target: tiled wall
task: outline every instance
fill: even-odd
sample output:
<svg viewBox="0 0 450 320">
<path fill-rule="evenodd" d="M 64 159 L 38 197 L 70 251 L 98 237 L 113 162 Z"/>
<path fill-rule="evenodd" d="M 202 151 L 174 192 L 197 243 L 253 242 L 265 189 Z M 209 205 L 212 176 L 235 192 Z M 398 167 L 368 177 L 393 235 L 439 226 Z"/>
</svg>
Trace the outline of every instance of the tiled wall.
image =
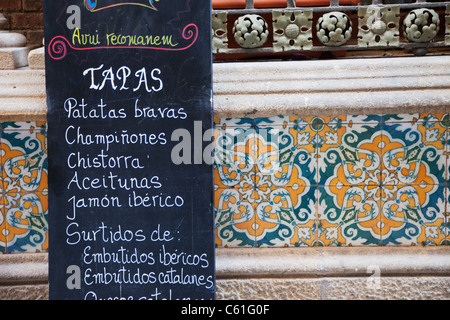
<svg viewBox="0 0 450 320">
<path fill-rule="evenodd" d="M 46 251 L 48 247 L 48 226 L 47 222 L 48 210 L 48 190 L 47 169 L 46 126 L 45 122 L 2 122 L 0 126 L 0 162 L 1 166 L 0 185 L 0 249 L 2 253 L 25 252 L 39 252 Z"/>
<path fill-rule="evenodd" d="M 223 119 L 217 121 L 216 144 L 215 195 L 216 217 L 216 242 L 218 246 L 304 246 L 413 245 L 446 244 L 448 240 L 449 190 L 450 114 L 412 114 L 404 115 L 321 117 L 283 117 L 251 119 Z"/>
<path fill-rule="evenodd" d="M 403 115 L 341 116 L 337 117 L 294 117 L 215 119 L 215 142 L 216 148 L 215 181 L 216 246 L 221 247 L 252 246 L 279 246 L 442 245 L 450 243 L 449 229 L 450 199 L 450 114 L 411 114 Z M 46 123 L 32 122 L 0 123 L 0 162 L 1 166 L 0 185 L 0 249 L 2 253 L 46 251 L 48 247 L 47 230 L 47 176 Z"/>
</svg>

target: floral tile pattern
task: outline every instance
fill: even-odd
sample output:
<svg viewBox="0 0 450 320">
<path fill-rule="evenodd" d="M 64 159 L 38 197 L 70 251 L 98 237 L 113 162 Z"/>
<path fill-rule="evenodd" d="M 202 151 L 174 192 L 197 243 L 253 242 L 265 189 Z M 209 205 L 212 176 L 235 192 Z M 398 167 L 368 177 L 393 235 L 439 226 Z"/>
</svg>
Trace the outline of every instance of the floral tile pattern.
<svg viewBox="0 0 450 320">
<path fill-rule="evenodd" d="M 45 122 L 6 122 L 1 124 L 0 138 L 1 170 L 1 193 L 0 208 L 1 214 L 0 219 L 0 246 L 3 253 L 24 252 L 39 252 L 46 251 L 48 247 L 48 228 L 47 217 L 48 211 L 47 188 L 48 184 L 47 175 L 46 128 Z"/>
<path fill-rule="evenodd" d="M 315 218 L 314 196 L 315 190 L 315 166 L 314 149 L 303 147 L 295 128 L 282 117 L 267 119 L 257 119 L 249 127 L 248 122 L 240 125 L 235 121 L 227 123 L 217 120 L 215 139 L 215 171 L 217 246 L 272 246 L 311 245 L 314 240 Z"/>
<path fill-rule="evenodd" d="M 216 170 L 222 170 L 224 165 L 233 172 L 248 173 L 247 177 L 234 185 L 233 196 L 240 206 L 234 206 L 234 216 L 242 218 L 245 214 L 246 226 L 240 224 L 225 223 L 221 199 L 229 196 L 224 176 L 216 172 L 216 221 L 221 223 L 220 229 L 227 233 L 217 233 L 216 246 L 334 246 L 379 245 L 442 245 L 448 243 L 449 203 L 450 140 L 449 136 L 450 114 L 410 114 L 406 115 L 378 115 L 322 117 L 288 117 L 256 118 L 253 123 L 248 119 L 236 119 L 216 120 L 216 151 L 240 159 L 221 164 L 216 156 Z M 220 144 L 227 131 L 235 133 L 227 148 Z"/>
<path fill-rule="evenodd" d="M 215 119 L 215 163 L 214 168 L 216 247 L 265 247 L 439 245 L 450 245 L 450 113 L 400 115 L 358 115 L 320 117 L 282 116 L 266 118 L 243 118 Z M 0 122 L 0 253 L 47 251 L 48 246 L 48 227 L 46 122 Z"/>
<path fill-rule="evenodd" d="M 382 173 L 386 179 L 391 179 L 392 183 L 385 183 L 390 186 L 389 195 L 384 197 L 382 221 L 383 229 L 383 244 L 408 244 L 417 243 L 426 244 L 430 243 L 439 244 L 445 237 L 441 231 L 441 227 L 444 223 L 444 213 L 446 204 L 445 193 L 447 157 L 445 153 L 447 146 L 446 136 L 448 129 L 445 119 L 441 122 L 434 116 L 426 116 L 416 121 L 417 117 L 411 122 L 397 122 L 391 123 L 387 121 L 383 129 L 384 137 L 383 150 Z"/>
</svg>

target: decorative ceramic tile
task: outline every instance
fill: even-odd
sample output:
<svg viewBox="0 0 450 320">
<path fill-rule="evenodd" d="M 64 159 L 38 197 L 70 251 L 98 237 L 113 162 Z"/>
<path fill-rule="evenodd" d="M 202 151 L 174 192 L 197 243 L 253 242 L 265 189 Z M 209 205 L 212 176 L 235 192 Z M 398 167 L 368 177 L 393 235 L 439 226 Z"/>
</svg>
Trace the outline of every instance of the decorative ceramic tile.
<svg viewBox="0 0 450 320">
<path fill-rule="evenodd" d="M 426 126 L 427 121 L 428 122 L 440 122 L 440 125 L 445 126 L 443 127 L 449 128 L 450 126 L 450 113 L 421 113 L 419 117 L 419 122 L 424 123 L 422 124 Z"/>
<path fill-rule="evenodd" d="M 3 189 L 5 193 L 18 192 L 34 192 L 38 191 L 42 192 L 46 191 L 48 183 L 47 180 L 47 163 L 46 130 L 41 128 L 37 130 L 36 127 L 27 123 L 19 123 L 23 125 L 14 129 L 10 126 L 4 126 L 2 134 L 2 165 Z"/>
<path fill-rule="evenodd" d="M 254 227 L 257 246 L 313 246 L 315 243 L 316 222 L 315 201 L 315 187 L 307 186 L 296 186 L 292 187 L 286 186 L 269 188 L 260 196 L 260 200 L 256 204 L 256 219 Z"/>
<path fill-rule="evenodd" d="M 442 134 L 440 139 L 443 145 L 444 153 L 446 157 L 446 168 L 445 172 L 446 180 L 447 185 L 450 185 L 450 113 L 448 113 L 441 118 L 440 124 L 441 126 L 445 126 L 447 128 L 446 132 Z"/>
<path fill-rule="evenodd" d="M 443 226 L 441 226 L 440 230 L 444 235 L 445 233 L 446 238 L 445 242 L 442 244 L 450 245 L 450 186 L 448 183 L 446 186 L 446 209 L 444 213 L 445 217 L 445 222 Z"/>
<path fill-rule="evenodd" d="M 215 202 L 215 218 L 216 246 L 224 247 L 235 246 L 233 247 L 249 246 L 253 247 L 255 244 L 255 232 L 254 228 L 255 218 L 255 199 L 252 195 L 254 187 L 247 189 L 216 189 L 214 194 Z"/>
<path fill-rule="evenodd" d="M 0 196 L 3 195 L 4 191 L 3 186 L 3 156 L 5 152 L 1 146 L 2 146 L 2 137 L 1 122 L 0 125 Z M 2 203 L 0 199 L 0 206 L 2 206 Z"/>
<path fill-rule="evenodd" d="M 382 159 L 382 186 L 386 192 L 382 198 L 382 211 L 383 245 L 391 244 L 398 245 L 415 245 L 440 244 L 445 237 L 440 230 L 444 222 L 445 198 L 444 193 L 445 189 L 447 157 L 444 153 L 444 145 L 443 140 L 448 129 L 442 126 L 435 116 L 425 115 L 415 117 L 399 115 L 400 118 L 410 120 L 406 122 L 393 122 L 387 121 L 383 124 Z"/>
<path fill-rule="evenodd" d="M 48 247 L 48 225 L 47 221 L 48 209 L 48 195 L 40 192 L 32 193 L 7 193 L 5 197 L 7 204 L 4 209 L 6 229 L 4 235 L 6 240 L 8 253 L 19 252 L 40 252 L 47 251 Z"/>
<path fill-rule="evenodd" d="M 318 200 L 317 205 L 319 230 L 318 241 L 320 245 L 330 246 L 367 245 L 379 245 L 381 240 L 380 213 L 380 202 L 375 193 L 367 192 L 365 185 L 355 186 L 330 186 L 318 187 Z"/>
<path fill-rule="evenodd" d="M 446 185 L 445 191 L 446 207 L 444 213 L 444 225 L 439 229 L 446 237 L 446 241 L 442 244 L 450 245 L 450 114 L 448 113 L 442 116 L 440 124 L 446 126 L 447 130 L 441 140 L 444 146 L 444 154 L 446 157 L 446 172 L 445 174 L 446 178 L 445 187 Z"/>
<path fill-rule="evenodd" d="M 3 212 L 4 210 L 4 200 L 3 193 L 4 195 L 3 186 L 3 168 L 2 164 L 3 150 L 4 149 L 0 148 L 0 254 L 6 253 L 6 240 L 4 239 L 6 232 L 6 227 L 5 216 Z M 1 122 L 0 125 L 0 147 L 1 145 L 2 138 Z"/>
<path fill-rule="evenodd" d="M 420 118 L 420 114 L 418 113 L 413 113 L 409 114 L 395 114 L 383 115 L 383 122 L 386 123 L 398 123 L 400 122 L 413 124 L 417 122 Z"/>
<path fill-rule="evenodd" d="M 333 185 L 359 186 L 380 185 L 379 177 L 380 173 L 381 151 L 379 144 L 381 137 L 381 124 L 377 122 L 359 123 L 354 123 L 350 122 L 337 126 L 333 123 L 324 124 L 317 133 L 318 181 L 320 186 Z"/>
<path fill-rule="evenodd" d="M 248 128 L 253 127 L 255 122 L 253 118 L 215 118 L 213 124 L 215 129 L 222 129 L 224 130 L 231 127 L 235 127 Z"/>
<path fill-rule="evenodd" d="M 414 185 L 398 187 L 393 197 L 384 201 L 383 200 L 381 228 L 382 226 L 382 245 L 438 245 L 444 242 L 446 236 L 443 229 L 445 226 L 445 212 L 444 185 L 434 185 L 425 191 Z"/>
<path fill-rule="evenodd" d="M 240 118 L 214 119 L 215 131 L 215 203 L 216 247 L 242 247 L 405 245 L 450 245 L 450 113 L 415 113 L 415 114 L 380 115 L 314 116 L 310 117 L 284 116 L 261 118 Z M 0 123 L 0 252 L 34 252 L 47 250 L 47 164 L 45 123 L 24 122 Z"/>
<path fill-rule="evenodd" d="M 376 125 L 383 121 L 383 116 L 381 115 L 346 115 L 348 116 L 336 117 L 334 118 L 337 119 L 342 118 L 342 122 L 350 125 L 355 124 L 364 124 L 372 126 Z"/>
<path fill-rule="evenodd" d="M 221 194 L 216 200 L 217 207 L 216 218 L 218 225 L 227 227 L 219 229 L 227 230 L 227 235 L 233 234 L 232 242 L 239 238 L 239 245 L 276 246 L 297 245 L 309 245 L 313 243 L 313 237 L 308 237 L 309 243 L 305 240 L 306 234 L 299 238 L 299 231 L 315 227 L 314 198 L 314 190 L 311 186 L 310 177 L 314 178 L 315 163 L 311 153 L 314 149 L 308 150 L 299 142 L 298 137 L 299 132 L 292 127 L 287 126 L 287 119 L 282 117 L 256 119 L 257 126 L 253 128 L 232 127 L 228 126 L 228 131 L 221 126 L 216 135 L 216 183 L 217 193 Z M 246 155 L 241 154 L 236 158 L 253 160 L 245 162 L 253 167 L 243 166 L 238 170 L 233 168 L 232 172 L 242 173 L 238 183 L 234 182 L 228 185 L 228 177 L 235 177 L 239 175 L 224 174 L 232 167 L 231 163 L 239 165 L 239 161 L 224 161 L 217 163 L 218 154 L 236 155 L 236 151 L 243 145 L 248 146 L 240 150 Z M 224 200 L 238 199 L 239 206 L 234 205 L 235 213 L 230 217 L 230 209 L 223 204 L 230 204 Z M 224 232 L 218 231 L 217 245 L 225 241 L 228 245 L 229 240 L 223 237 Z M 239 224 L 234 223 L 231 217 L 238 217 Z M 240 216 L 241 212 L 246 212 L 244 221 Z M 246 173 L 242 172 L 242 167 L 246 167 Z M 232 187 L 236 190 L 225 189 Z M 231 142 L 228 144 L 222 143 L 227 141 Z"/>
<path fill-rule="evenodd" d="M 47 193 L 48 187 L 47 168 L 46 132 L 45 123 L 27 122 L 1 123 L 2 130 L 0 143 L 2 188 L 1 201 L 2 205 L 1 209 L 4 227 L 0 242 L 5 243 L 7 252 L 34 252 L 47 250 L 47 220 L 48 208 Z"/>
<path fill-rule="evenodd" d="M 6 239 L 6 222 L 5 215 L 4 200 L 3 193 L 0 193 L 0 254 L 6 253 L 6 248 L 7 244 Z M 1 142 L 1 137 L 0 139 L 0 144 Z M 1 161 L 1 157 L 0 155 L 0 159 Z M 0 170 L 1 172 L 1 168 L 0 166 Z"/>
<path fill-rule="evenodd" d="M 317 149 L 319 181 L 318 196 L 319 244 L 328 246 L 355 245 L 379 245 L 381 240 L 380 215 L 380 173 L 381 151 L 379 144 L 381 137 L 381 116 L 348 116 L 331 119 L 323 125 L 318 133 L 320 142 Z"/>
<path fill-rule="evenodd" d="M 444 154 L 446 141 L 447 128 L 442 126 L 440 122 L 434 122 L 421 119 L 423 121 L 393 123 L 387 122 L 383 124 L 383 149 L 382 169 L 390 176 L 394 175 L 398 184 L 418 184 L 422 185 L 439 184 L 444 184 L 446 177 L 445 169 L 446 165 L 446 155 Z"/>
<path fill-rule="evenodd" d="M 255 118 L 254 121 L 255 127 L 285 127 L 290 124 L 292 123 L 291 120 L 293 118 L 286 116 L 275 116 L 273 117 L 263 117 Z"/>
<path fill-rule="evenodd" d="M 216 188 L 241 188 L 248 184 L 249 188 L 254 186 L 255 173 L 254 170 L 255 158 L 254 147 L 255 149 L 254 129 L 250 127 L 233 127 L 221 126 L 215 129 L 214 138 L 215 150 L 214 155 L 215 159 L 214 170 L 214 183 Z"/>
<path fill-rule="evenodd" d="M 316 167 L 316 160 L 314 157 L 314 149 L 312 140 L 309 132 L 302 127 L 289 125 L 285 122 L 280 127 L 279 125 L 267 126 L 262 125 L 256 127 L 256 132 L 255 139 L 257 143 L 255 171 L 256 175 L 255 186 L 258 188 L 261 183 L 267 183 L 271 187 L 282 187 L 289 186 L 294 187 L 315 185 Z"/>
</svg>

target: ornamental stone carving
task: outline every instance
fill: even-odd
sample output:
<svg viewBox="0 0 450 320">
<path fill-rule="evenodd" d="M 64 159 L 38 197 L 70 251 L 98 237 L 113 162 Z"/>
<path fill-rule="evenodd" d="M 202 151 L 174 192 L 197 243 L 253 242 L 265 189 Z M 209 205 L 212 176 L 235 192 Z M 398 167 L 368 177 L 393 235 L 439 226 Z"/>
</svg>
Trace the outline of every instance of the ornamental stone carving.
<svg viewBox="0 0 450 320">
<path fill-rule="evenodd" d="M 350 19 L 345 13 L 341 12 L 337 12 L 333 11 L 325 14 L 319 18 L 316 27 L 317 31 L 316 35 L 321 43 L 327 46 L 340 46 L 346 43 L 350 39 L 352 31 L 352 24 Z"/>
<path fill-rule="evenodd" d="M 212 15 L 212 44 L 214 53 L 219 53 L 221 49 L 228 49 L 227 30 L 227 12 L 220 12 Z"/>
<path fill-rule="evenodd" d="M 358 46 L 361 47 L 386 46 L 399 46 L 399 30 L 400 8 L 399 6 L 385 7 L 369 6 L 371 7 L 361 7 L 358 11 Z"/>
<path fill-rule="evenodd" d="M 404 28 L 404 34 L 407 39 L 412 42 L 428 42 L 432 40 L 437 34 L 439 30 L 439 24 L 440 22 L 438 14 L 434 10 L 426 8 L 422 8 L 413 10 L 406 16 L 403 22 Z"/>
<path fill-rule="evenodd" d="M 244 48 L 257 48 L 262 46 L 266 42 L 269 35 L 268 26 L 267 22 L 260 15 L 252 14 L 247 14 L 236 19 L 234 23 L 233 32 L 234 38 L 237 44 Z"/>
<path fill-rule="evenodd" d="M 273 22 L 273 36 L 274 40 L 273 47 L 275 52 L 298 50 L 311 50 L 313 46 L 312 39 L 312 22 L 313 14 L 312 10 L 301 10 L 293 12 L 289 12 L 274 10 L 272 14 Z"/>
</svg>

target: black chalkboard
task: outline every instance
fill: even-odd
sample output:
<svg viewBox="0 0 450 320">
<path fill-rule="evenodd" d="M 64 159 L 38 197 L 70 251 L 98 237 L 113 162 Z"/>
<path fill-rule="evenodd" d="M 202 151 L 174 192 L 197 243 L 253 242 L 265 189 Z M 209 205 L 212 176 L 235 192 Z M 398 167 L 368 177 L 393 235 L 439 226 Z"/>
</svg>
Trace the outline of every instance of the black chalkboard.
<svg viewBox="0 0 450 320">
<path fill-rule="evenodd" d="M 211 0 L 78 0 L 56 1 L 44 0 L 49 171 L 49 271 L 50 299 L 215 299 L 215 287 L 212 146 L 212 101 Z"/>
</svg>

